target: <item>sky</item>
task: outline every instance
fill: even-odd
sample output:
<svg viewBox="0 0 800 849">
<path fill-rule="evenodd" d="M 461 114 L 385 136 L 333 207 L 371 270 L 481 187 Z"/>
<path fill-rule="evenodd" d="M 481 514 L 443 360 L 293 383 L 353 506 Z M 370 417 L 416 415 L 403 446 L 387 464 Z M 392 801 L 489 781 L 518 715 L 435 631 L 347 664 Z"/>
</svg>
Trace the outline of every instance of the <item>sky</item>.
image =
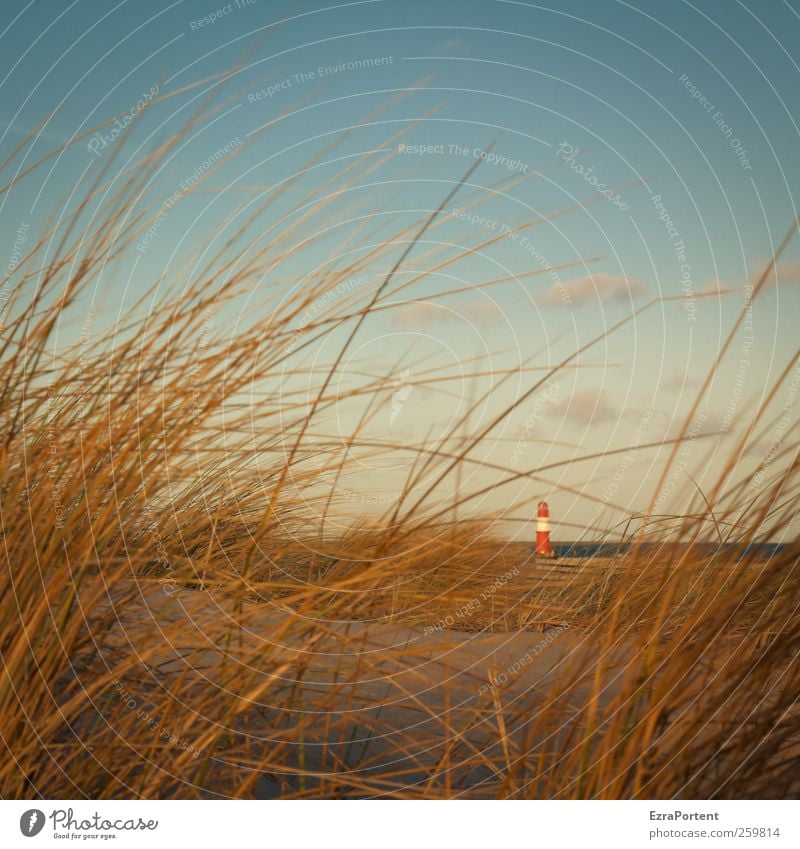
<svg viewBox="0 0 800 849">
<path fill-rule="evenodd" d="M 564 464 L 472 502 L 475 509 L 501 511 L 521 498 L 534 500 L 507 527 L 529 537 L 536 499 L 550 500 L 556 535 L 573 538 L 587 525 L 609 528 L 656 500 L 661 511 L 685 509 L 694 484 L 712 486 L 753 410 L 795 352 L 800 291 L 800 245 L 793 239 L 757 302 L 749 304 L 749 288 L 797 217 L 800 2 L 570 0 L 546 3 L 481 0 L 326 2 L 199 2 L 6 0 L 0 31 L 0 155 L 4 160 L 35 127 L 36 139 L 9 160 L 17 181 L 0 199 L 0 221 L 9 268 L 22 232 L 30 239 L 53 212 L 67 209 L 121 145 L 120 170 L 184 123 L 207 91 L 223 105 L 159 169 L 150 197 L 166 203 L 189 176 L 221 151 L 236 152 L 205 184 L 213 190 L 180 199 L 125 268 L 97 294 L 100 313 L 110 321 L 154 279 L 178 267 L 183 254 L 225 237 L 225 216 L 254 188 L 264 196 L 323 156 L 259 224 L 263 238 L 303 192 L 333 175 L 347 157 L 392 155 L 330 208 L 327 221 L 317 221 L 307 249 L 271 272 L 290 292 L 355 229 L 354 215 L 369 215 L 391 231 L 436 208 L 476 159 L 492 150 L 470 179 L 473 186 L 490 187 L 515 176 L 520 180 L 488 193 L 479 208 L 464 210 L 461 190 L 399 275 L 427 269 L 425 251 L 435 243 L 471 247 L 534 218 L 544 220 L 425 278 L 402 295 L 410 301 L 369 321 L 343 363 L 343 390 L 364 362 L 390 380 L 377 431 L 412 444 L 424 434 L 442 434 L 479 388 L 461 375 L 475 356 L 493 373 L 477 386 L 495 385 L 505 370 L 518 371 L 494 396 L 496 406 L 523 398 L 534 377 L 519 365 L 551 366 L 653 300 L 653 304 L 522 401 L 475 453 L 476 458 L 522 469 Z M 666 471 L 675 487 L 654 493 L 670 450 L 624 450 L 677 435 L 738 314 L 750 310 L 701 404 L 696 434 L 718 434 L 689 444 Z M 385 466 L 367 464 L 351 483 L 356 507 L 392 501 L 408 462 L 387 458 Z M 784 436 L 781 415 L 796 416 L 798 381 L 792 373 L 772 404 L 776 423 L 739 459 L 738 473 L 754 468 Z M 32 162 L 105 120 L 187 87 L 187 91 L 147 107 L 125 137 L 103 132 L 75 142 L 31 177 L 21 177 Z M 361 411 L 343 406 L 332 422 L 344 438 Z M 435 366 L 456 377 L 443 385 L 419 386 L 424 371 Z M 476 487 L 493 477 L 478 461 L 459 484 Z M 500 408 L 488 404 L 470 422 L 475 431 Z M 482 290 L 478 284 L 504 275 L 510 283 Z M 353 284 L 368 296 L 379 277 Z M 439 299 L 437 294 L 463 285 L 467 293 Z M 597 460 L 566 461 L 610 451 L 620 452 Z M 330 358 L 332 347 L 311 353 Z"/>
</svg>

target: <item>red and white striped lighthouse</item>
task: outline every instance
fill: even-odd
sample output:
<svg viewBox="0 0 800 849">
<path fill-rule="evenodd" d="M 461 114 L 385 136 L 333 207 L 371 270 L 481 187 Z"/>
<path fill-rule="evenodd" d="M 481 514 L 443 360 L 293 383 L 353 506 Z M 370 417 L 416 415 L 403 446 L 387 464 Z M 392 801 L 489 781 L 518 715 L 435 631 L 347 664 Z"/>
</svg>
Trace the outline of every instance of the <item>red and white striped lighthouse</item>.
<svg viewBox="0 0 800 849">
<path fill-rule="evenodd" d="M 541 501 L 538 505 L 536 531 L 536 556 L 554 557 L 555 553 L 550 544 L 550 525 L 549 510 L 547 502 Z"/>
</svg>

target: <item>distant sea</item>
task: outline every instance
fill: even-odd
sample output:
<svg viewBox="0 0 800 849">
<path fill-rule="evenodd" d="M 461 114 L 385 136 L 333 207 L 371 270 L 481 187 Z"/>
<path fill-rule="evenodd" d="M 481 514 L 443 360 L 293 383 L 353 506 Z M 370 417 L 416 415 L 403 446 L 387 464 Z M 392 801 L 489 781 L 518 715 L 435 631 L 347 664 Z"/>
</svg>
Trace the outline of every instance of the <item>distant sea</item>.
<svg viewBox="0 0 800 849">
<path fill-rule="evenodd" d="M 589 558 L 594 557 L 616 557 L 627 553 L 632 548 L 632 543 L 601 543 L 568 542 L 554 544 L 553 547 L 559 557 Z M 726 552 L 732 554 L 739 552 L 739 559 L 755 558 L 768 560 L 786 549 L 786 545 L 781 543 L 754 543 L 743 548 L 739 545 L 732 543 L 724 544 L 702 543 L 698 545 L 705 549 L 708 555 Z M 643 543 L 644 548 L 659 548 L 657 543 Z"/>
</svg>

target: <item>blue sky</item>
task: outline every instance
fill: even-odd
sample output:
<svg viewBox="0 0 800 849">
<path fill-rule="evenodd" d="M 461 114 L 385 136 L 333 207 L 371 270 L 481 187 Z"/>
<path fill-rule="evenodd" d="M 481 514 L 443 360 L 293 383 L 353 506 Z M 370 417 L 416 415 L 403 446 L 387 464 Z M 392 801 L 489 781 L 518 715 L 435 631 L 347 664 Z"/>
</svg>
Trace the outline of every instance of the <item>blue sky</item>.
<svg viewBox="0 0 800 849">
<path fill-rule="evenodd" d="M 340 157 L 378 148 L 392 132 L 411 127 L 401 142 L 430 152 L 397 152 L 368 187 L 356 187 L 347 200 L 399 224 L 436 205 L 488 143 L 502 162 L 479 167 L 473 182 L 485 186 L 511 174 L 542 172 L 480 206 L 486 221 L 510 226 L 578 204 L 577 211 L 535 227 L 528 243 L 507 240 L 447 271 L 472 285 L 502 273 L 523 274 L 541 258 L 553 265 L 599 256 L 598 261 L 559 272 L 559 286 L 547 274 L 453 301 L 456 316 L 444 321 L 428 304 L 388 314 L 365 330 L 362 355 L 380 365 L 414 342 L 415 357 L 454 366 L 478 350 L 491 352 L 494 369 L 510 368 L 544 345 L 543 363 L 554 361 L 654 297 L 675 298 L 653 307 L 585 358 L 592 368 L 560 377 L 559 398 L 547 401 L 537 430 L 539 456 L 558 459 L 631 444 L 643 411 L 654 410 L 646 428 L 653 438 L 673 432 L 744 302 L 745 286 L 797 216 L 800 10 L 798 2 L 558 2 L 315 2 L 59 2 L 5 3 L 0 100 L 0 154 L 4 155 L 52 113 L 35 144 L 10 163 L 16 170 L 110 116 L 127 112 L 155 86 L 160 96 L 242 65 L 218 95 L 227 105 L 159 173 L 152 197 L 168 199 L 191 171 L 221 148 L 276 122 L 209 181 L 221 192 L 183 199 L 135 262 L 135 286 L 176 265 L 179 253 L 219 236 L 219 222 L 252 186 L 271 187 L 303 167 L 340 131 L 358 125 L 335 151 Z M 756 401 L 794 352 L 800 292 L 800 245 L 791 244 L 777 281 L 753 307 L 744 368 L 738 339 L 704 403 L 709 427 L 719 425 L 735 396 L 729 431 L 743 423 L 746 403 Z M 67 196 L 101 168 L 116 140 L 96 155 L 81 141 L 34 176 L 21 181 L 0 199 L 7 254 L 21 221 L 36 231 Z M 125 143 L 132 156 L 178 128 L 209 83 L 147 110 Z M 665 456 L 649 453 L 620 484 L 620 499 L 631 509 L 642 509 Z M 556 481 L 600 494 L 619 471 L 618 459 L 576 465 L 556 474 Z M 455 399 L 419 391 L 408 396 L 409 433 L 445 419 Z M 275 273 L 302 277 L 328 254 L 348 208 L 344 201 L 330 214 L 337 230 Z M 552 487 L 553 516 L 579 525 L 597 518 L 592 504 Z M 436 229 L 436 238 L 473 246 L 489 236 L 491 225 L 452 219 Z M 695 453 L 690 466 L 705 482 L 713 480 L 733 438 L 718 439 L 707 468 Z M 497 436 L 514 443 L 532 413 L 522 404 Z M 423 302 L 454 283 L 436 274 L 412 291 Z M 122 286 L 111 281 L 102 296 L 111 316 L 123 301 Z M 297 182 L 300 193 L 338 166 L 325 164 Z M 368 70 L 337 70 L 337 65 L 373 59 Z M 599 195 L 599 186 L 613 193 L 627 185 L 618 202 Z M 522 379 L 507 390 L 508 401 L 526 385 Z M 538 484 L 519 488 L 514 495 L 534 494 Z M 500 497 L 483 506 L 502 508 Z M 503 442 L 490 451 L 511 451 Z"/>
</svg>

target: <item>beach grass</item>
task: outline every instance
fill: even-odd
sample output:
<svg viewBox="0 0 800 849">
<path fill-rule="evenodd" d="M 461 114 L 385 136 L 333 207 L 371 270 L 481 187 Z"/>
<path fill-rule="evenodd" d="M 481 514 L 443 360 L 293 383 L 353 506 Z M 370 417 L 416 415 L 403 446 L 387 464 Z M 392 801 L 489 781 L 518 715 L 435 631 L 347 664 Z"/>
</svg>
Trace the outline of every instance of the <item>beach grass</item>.
<svg viewBox="0 0 800 849">
<path fill-rule="evenodd" d="M 576 360 L 577 354 L 536 373 L 511 406 L 476 388 L 469 413 L 488 403 L 490 423 L 474 431 L 466 413 L 435 441 L 380 442 L 368 425 L 386 399 L 392 375 L 368 372 L 343 391 L 337 381 L 359 331 L 426 274 L 456 266 L 469 252 L 433 247 L 428 240 L 455 199 L 463 210 L 482 203 L 469 172 L 443 193 L 441 207 L 374 240 L 365 228 L 362 249 L 290 286 L 282 271 L 343 192 L 379 167 L 372 156 L 353 160 L 304 196 L 269 238 L 248 242 L 248 224 L 269 212 L 273 194 L 256 205 L 221 248 L 202 253 L 167 280 L 136 281 L 139 300 L 110 325 L 88 311 L 92 295 L 137 248 L 158 204 L 143 205 L 158 165 L 183 138 L 181 132 L 112 179 L 114 157 L 83 200 L 34 239 L 10 276 L 2 332 L 0 485 L 2 517 L 0 725 L 0 793 L 5 798 L 192 798 L 269 795 L 291 798 L 676 798 L 790 797 L 798 793 L 800 598 L 796 539 L 790 536 L 798 505 L 797 430 L 790 427 L 768 462 L 730 486 L 738 456 L 774 426 L 765 402 L 729 441 L 729 462 L 716 486 L 700 494 L 688 483 L 685 515 L 653 515 L 654 499 L 631 525 L 631 548 L 619 559 L 585 559 L 566 573 L 533 560 L 529 549 L 498 533 L 499 514 L 468 509 L 485 494 L 521 478 L 552 486 L 553 468 L 520 470 L 481 451 L 513 409 Z M 409 472 L 400 492 L 366 519 L 353 510 L 354 469 L 363 459 L 402 456 Z M 366 410 L 343 446 L 326 427 L 331 411 L 357 396 Z M 487 485 L 452 487 L 477 463 L 496 474 Z M 298 329 L 302 315 L 341 283 L 343 294 Z M 781 534 L 788 544 L 767 558 L 747 546 Z M 229 324 L 224 308 L 245 298 L 253 320 Z M 428 272 L 397 274 L 414 249 L 425 253 Z M 558 664 L 515 686 L 560 644 Z M 676 439 L 661 444 L 675 454 L 690 436 L 691 416 Z M 438 389 L 448 378 L 434 370 L 414 381 Z M 367 273 L 378 284 L 350 289 L 345 282 Z M 796 356 L 770 391 L 785 392 Z M 488 366 L 475 361 L 468 376 L 479 386 Z M 495 648 L 505 659 L 487 678 Z M 324 361 L 306 355 L 324 346 Z M 757 298 L 769 269 L 754 284 Z M 290 196 L 292 179 L 276 191 Z"/>
</svg>

